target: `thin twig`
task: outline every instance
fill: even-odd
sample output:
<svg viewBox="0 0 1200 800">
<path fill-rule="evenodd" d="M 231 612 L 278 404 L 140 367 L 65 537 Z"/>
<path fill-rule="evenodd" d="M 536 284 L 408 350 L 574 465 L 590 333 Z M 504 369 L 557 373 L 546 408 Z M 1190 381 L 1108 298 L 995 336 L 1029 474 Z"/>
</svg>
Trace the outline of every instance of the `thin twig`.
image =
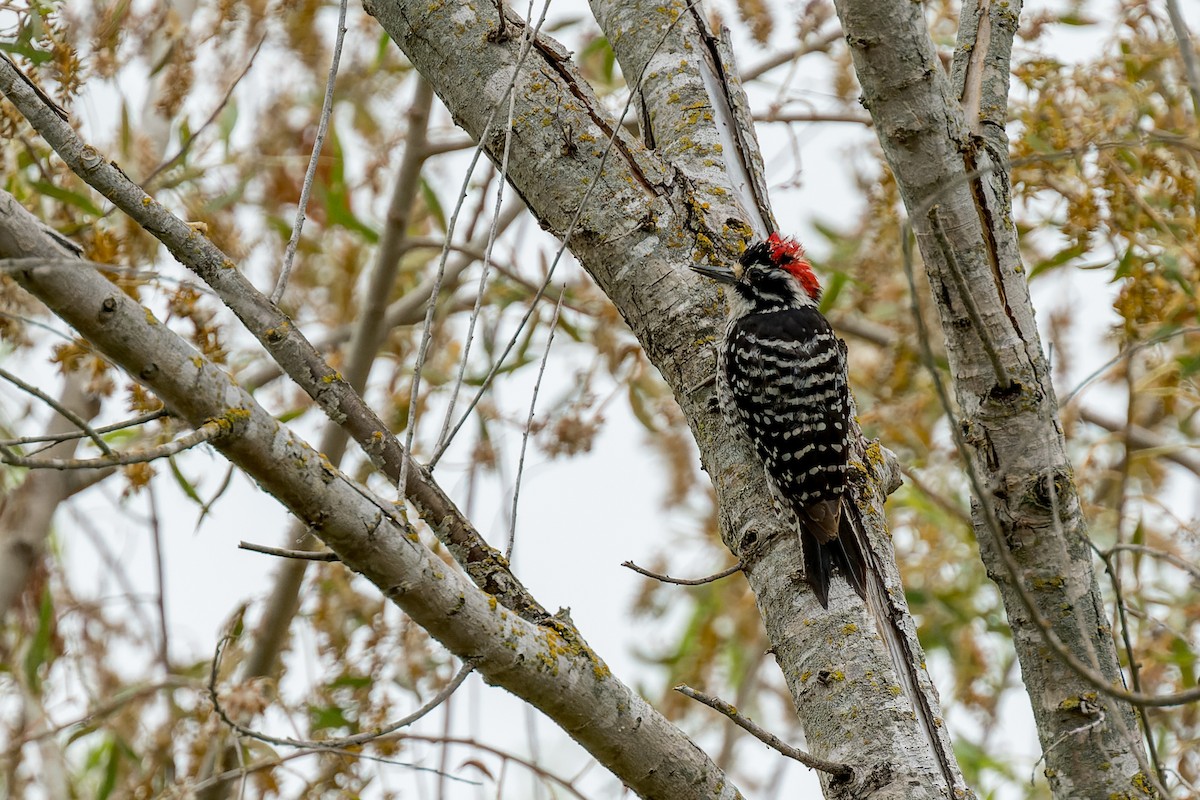
<svg viewBox="0 0 1200 800">
<path fill-rule="evenodd" d="M 243 541 L 239 541 L 239 549 L 285 558 L 298 560 L 324 562 L 340 562 L 340 557 L 332 551 L 310 551 L 279 548 Z"/>
<path fill-rule="evenodd" d="M 416 771 L 442 774 L 437 770 L 409 762 L 366 754 L 358 751 L 333 748 L 306 748 L 282 755 L 267 760 L 245 765 L 212 776 L 187 787 L 191 796 L 199 797 L 205 791 L 218 785 L 238 779 L 243 779 L 256 772 L 274 768 L 293 760 L 312 755 L 321 755 L 334 754 L 345 757 L 371 761 L 408 768 Z M 474 786 L 482 786 L 481 782 L 452 775 L 444 775 L 452 780 Z"/>
<path fill-rule="evenodd" d="M 301 740 L 284 737 L 276 737 L 251 729 L 232 720 L 221 704 L 216 684 L 224 648 L 234 638 L 227 633 L 218 642 L 211 665 L 208 687 L 208 694 L 214 710 L 222 721 L 239 734 L 275 745 L 315 749 L 334 750 L 360 746 L 394 733 L 416 722 L 437 708 L 456 691 L 473 671 L 474 667 L 469 660 L 464 662 L 454 677 L 431 699 L 415 711 L 399 720 L 377 729 L 347 737 L 324 740 Z"/>
<path fill-rule="evenodd" d="M 541 286 L 532 299 L 529 308 L 518 324 L 515 331 L 481 383 L 469 405 L 459 418 L 443 445 L 434 452 L 426 466 L 431 470 L 445 453 L 452 441 L 490 387 L 492 382 L 503 366 L 505 360 L 518 342 L 521 332 L 528 323 L 569 246 L 572 236 L 592 195 L 600 183 L 599 177 L 602 173 L 635 98 L 639 97 L 652 59 L 648 59 L 629 94 L 604 148 L 594 174 L 571 220 L 562 234 L 560 244 L 548 268 Z M 679 14 L 667 25 L 653 51 L 658 51 L 679 22 L 685 18 L 685 14 Z M 700 0 L 689 0 L 685 8 L 690 9 Z"/>
<path fill-rule="evenodd" d="M 810 768 L 831 774 L 835 780 L 845 781 L 850 779 L 854 770 L 848 765 L 819 758 L 786 743 L 748 718 L 742 715 L 731 705 L 720 699 L 700 692 L 686 685 L 677 685 L 674 690 L 717 711 L 770 747 Z"/>
<path fill-rule="evenodd" d="M 677 578 L 651 571 L 641 567 L 628 559 L 620 565 L 637 573 L 664 583 L 688 586 L 702 585 L 720 580 L 741 571 L 742 567 L 740 562 L 718 573 L 697 579 L 689 579 Z"/>
<path fill-rule="evenodd" d="M 505 553 L 506 559 L 511 563 L 515 541 L 517 510 L 528 442 L 532 427 L 537 399 L 556 330 L 564 292 L 560 292 L 551 320 L 545 348 L 531 397 L 529 411 L 523 433 L 517 471 L 514 484 L 509 533 Z"/>
<path fill-rule="evenodd" d="M 940 220 L 940 206 L 935 205 L 930 209 L 928 217 L 936 242 L 943 256 L 969 318 L 995 373 L 998 385 L 1001 390 L 1008 390 L 1011 385 L 1011 380 L 1003 363 L 986 329 L 972 294 L 967 285 L 953 250 L 946 236 Z"/>
<path fill-rule="evenodd" d="M 89 422 L 51 396 L 0 367 L 0 378 L 4 379 L 50 406 L 53 410 L 75 425 L 89 437 L 105 455 L 111 456 L 115 455 L 111 449 Z"/>
<path fill-rule="evenodd" d="M 783 112 L 769 111 L 765 113 L 754 114 L 755 122 L 781 123 L 852 123 L 870 127 L 873 123 L 869 115 L 844 112 Z"/>
<path fill-rule="evenodd" d="M 1130 345 L 1115 356 L 1103 364 L 1086 377 L 1063 399 L 1059 403 L 1060 409 L 1065 407 L 1093 381 L 1109 369 L 1121 361 L 1127 359 L 1136 352 L 1144 348 L 1181 336 L 1200 333 L 1200 327 L 1191 326 L 1173 330 Z"/>
<path fill-rule="evenodd" d="M 400 732 L 387 738 L 436 743 L 455 744 L 473 748 L 492 754 L 506 761 L 510 761 L 528 769 L 544 779 L 553 782 L 575 797 L 581 800 L 587 800 L 586 796 L 573 786 L 573 782 L 559 777 L 530 761 L 498 748 L 491 746 L 470 738 L 423 735 L 414 734 L 409 732 Z"/>
<path fill-rule="evenodd" d="M 515 88 L 520 70 L 533 47 L 533 42 L 545 21 L 549 6 L 547 1 L 534 28 L 530 31 L 527 18 L 523 33 L 523 38 L 511 79 L 506 88 L 503 98 L 493 106 L 478 138 L 478 143 L 468 166 L 445 235 L 445 244 L 439 258 L 438 267 L 413 370 L 408 417 L 405 428 L 404 445 L 406 452 L 412 452 L 422 370 L 432 338 L 434 311 L 446 265 L 450 245 L 460 212 L 464 204 L 472 173 L 484 150 L 484 145 L 504 99 L 515 96 Z M 442 443 L 426 465 L 430 472 L 447 448 L 461 424 L 447 436 L 438 435 Z M 408 463 L 407 459 L 401 466 L 401 479 L 398 484 L 402 495 L 406 482 Z M 489 383 L 486 379 L 466 413 L 468 415 Z M 510 123 L 505 130 L 506 150 L 511 139 L 512 127 Z M 528 320 L 528 313 L 518 326 L 519 331 Z M 498 5 L 498 13 L 504 14 L 503 3 Z M 532 11 L 532 1 L 529 8 L 530 15 Z M 493 231 L 489 228 L 489 239 Z"/>
<path fill-rule="evenodd" d="M 154 484 L 150 483 L 146 488 L 149 517 L 149 524 L 154 561 L 155 594 L 158 613 L 158 654 L 164 673 L 170 674 L 168 626 L 167 622 L 165 566 L 162 543 L 162 532 Z"/>
<path fill-rule="evenodd" d="M 1137 453 L 1142 452 L 1170 461 L 1190 471 L 1200 478 L 1200 460 L 1191 454 L 1190 449 L 1195 446 L 1185 442 L 1171 442 L 1154 432 L 1139 425 L 1118 423 L 1088 407 L 1081 407 L 1078 413 L 1081 420 L 1121 436 L 1129 448 L 1127 458 Z"/>
<path fill-rule="evenodd" d="M 177 676 L 168 676 L 164 680 L 151 684 L 132 686 L 116 691 L 110 700 L 94 707 L 79 717 L 35 733 L 28 733 L 10 742 L 8 748 L 0 754 L 4 760 L 13 759 L 26 744 L 56 736 L 72 728 L 95 727 L 101 719 L 121 710 L 130 704 L 144 697 L 163 691 L 172 691 L 176 689 L 200 689 L 202 685 L 194 679 Z"/>
<path fill-rule="evenodd" d="M 220 248 L 153 199 L 93 147 L 82 142 L 77 133 L 42 103 L 4 60 L 0 59 L 0 90 L 17 107 L 75 173 L 161 241 L 180 262 L 204 280 L 288 374 L 311 398 L 318 399 L 322 412 L 347 427 L 370 461 L 394 482 L 401 478 L 401 467 L 413 461 L 410 454 L 375 411 L 329 365 L 299 328 L 246 278 Z M 476 566 L 483 564 L 506 575 L 496 597 L 524 617 L 534 618 L 545 610 L 497 558 L 499 558 L 428 473 L 418 467 L 416 477 L 405 475 L 407 492 L 417 495 L 435 533 L 477 581 L 481 573 Z"/>
<path fill-rule="evenodd" d="M 511 90 L 508 94 L 509 105 L 504 147 L 500 163 L 499 179 L 496 185 L 495 209 L 492 215 L 473 307 L 464 339 L 456 377 L 451 390 L 436 447 L 441 447 L 445 442 L 458 398 L 464 382 L 476 326 L 481 313 L 487 283 L 491 270 L 491 260 L 497 236 L 497 222 L 504 199 L 512 145 L 517 92 Z M 504 0 L 497 0 L 499 22 L 498 35 L 507 36 L 504 26 Z M 533 0 L 530 0 L 526 14 L 526 24 L 532 18 Z M 543 6 L 543 20 L 549 5 L 549 0 Z M 526 44 L 532 45 L 532 36 Z"/>
<path fill-rule="evenodd" d="M 310 159 L 302 187 L 293 229 L 287 246 L 281 272 L 275 287 L 270 297 L 272 303 L 278 304 L 287 286 L 305 220 L 308 201 L 315 178 L 316 171 L 332 111 L 333 97 L 345 34 L 348 0 L 341 0 L 334 51 L 317 131 Z"/>
<path fill-rule="evenodd" d="M 972 520 L 969 512 L 961 507 L 954 501 L 938 492 L 928 485 L 916 470 L 902 464 L 900 468 L 901 472 L 915 487 L 935 504 L 942 509 L 967 525 L 972 525 Z"/>
<path fill-rule="evenodd" d="M 84 437 L 88 434 L 82 430 L 58 434 L 48 434 L 4 440 L 0 440 L 0 447 L 16 447 L 34 444 L 52 444 Z M 120 430 L 139 426 L 164 417 L 170 416 L 170 412 L 163 408 L 121 422 L 94 428 L 95 432 L 99 434 L 105 434 Z"/>
<path fill-rule="evenodd" d="M 1102 558 L 1116 551 L 1122 551 L 1135 552 L 1166 561 L 1176 567 L 1188 573 L 1193 581 L 1200 584 L 1200 567 L 1193 563 L 1175 554 L 1156 548 L 1144 545 L 1127 543 L 1114 545 L 1106 550 L 1099 551 Z"/>
<path fill-rule="evenodd" d="M 759 64 L 741 70 L 741 80 L 743 84 L 747 83 L 780 66 L 797 60 L 805 55 L 815 52 L 826 51 L 831 44 L 842 39 L 844 35 L 840 27 L 836 26 L 819 38 L 801 45 L 788 51 L 771 56 Z"/>
<path fill-rule="evenodd" d="M 1086 700 L 1081 700 L 1078 712 L 1085 715 L 1095 717 L 1092 721 L 1065 732 L 1061 735 L 1048 747 L 1044 749 L 1039 758 L 1031 768 L 1030 779 L 1030 784 L 1033 785 L 1036 779 L 1038 765 L 1046 758 L 1050 751 L 1059 746 L 1070 737 L 1093 729 L 1105 721 L 1105 715 L 1103 709 Z"/>
<path fill-rule="evenodd" d="M 229 423 L 225 421 L 211 421 L 192 432 L 171 442 L 154 448 L 120 453 L 109 450 L 110 455 L 91 459 L 67 459 L 22 457 L 0 444 L 0 461 L 6 464 L 34 469 L 94 469 L 148 462 L 170 456 L 212 440 L 229 431 Z"/>
<path fill-rule="evenodd" d="M 177 152 L 170 157 L 165 159 L 148 174 L 142 181 L 144 186 L 149 186 L 157 176 L 177 163 L 185 157 L 199 137 L 217 118 L 229 102 L 234 91 L 249 72 L 267 37 L 265 32 L 260 38 L 250 55 L 244 67 L 235 79 L 231 82 L 223 96 L 206 120 L 192 133 L 186 141 L 182 142 Z"/>
</svg>

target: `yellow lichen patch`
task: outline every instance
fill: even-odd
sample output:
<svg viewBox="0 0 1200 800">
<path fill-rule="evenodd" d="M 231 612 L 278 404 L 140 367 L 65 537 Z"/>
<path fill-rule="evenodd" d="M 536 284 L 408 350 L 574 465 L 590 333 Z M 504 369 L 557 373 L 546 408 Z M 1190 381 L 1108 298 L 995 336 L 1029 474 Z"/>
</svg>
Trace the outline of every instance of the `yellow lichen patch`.
<svg viewBox="0 0 1200 800">
<path fill-rule="evenodd" d="M 1131 779 L 1132 784 L 1141 792 L 1148 797 L 1152 797 L 1156 796 L 1156 791 L 1152 784 L 1144 773 L 1139 770 Z"/>
<path fill-rule="evenodd" d="M 842 629 L 842 633 L 844 636 L 848 636 L 858 631 L 858 627 L 855 623 L 850 623 L 845 625 Z"/>
<path fill-rule="evenodd" d="M 1076 710 L 1080 708 L 1084 702 L 1095 703 L 1098 697 L 1097 691 L 1089 691 L 1080 696 L 1074 696 L 1066 698 L 1058 704 L 1058 710 Z"/>
</svg>

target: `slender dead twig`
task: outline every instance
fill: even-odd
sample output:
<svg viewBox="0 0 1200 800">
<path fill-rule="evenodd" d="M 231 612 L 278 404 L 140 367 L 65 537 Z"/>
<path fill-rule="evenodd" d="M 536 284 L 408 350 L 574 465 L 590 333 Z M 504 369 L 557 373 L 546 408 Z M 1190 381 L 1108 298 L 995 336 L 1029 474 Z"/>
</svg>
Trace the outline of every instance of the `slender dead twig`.
<svg viewBox="0 0 1200 800">
<path fill-rule="evenodd" d="M 81 438 L 88 435 L 83 431 L 75 431 L 59 434 L 45 434 L 4 440 L 0 440 L 0 447 L 16 447 L 34 444 L 53 444 L 64 441 Z M 163 417 L 170 416 L 170 412 L 165 409 L 160 409 L 121 422 L 94 428 L 95 433 L 103 434 L 142 425 Z"/>
<path fill-rule="evenodd" d="M 639 574 L 662 582 L 676 585 L 693 586 L 707 584 L 730 576 L 740 571 L 742 567 L 740 562 L 718 573 L 697 579 L 691 579 L 675 578 L 667 575 L 654 572 L 641 567 L 631 561 L 627 560 L 620 565 Z"/>
<path fill-rule="evenodd" d="M 222 111 L 228 104 L 234 91 L 249 72 L 267 37 L 265 32 L 259 39 L 242 70 L 230 84 L 224 94 L 211 113 L 199 127 L 180 146 L 176 153 L 165 159 L 150 172 L 143 180 L 143 185 L 149 186 L 155 178 L 163 172 L 172 167 L 185 157 L 199 137 L 218 117 Z"/>
<path fill-rule="evenodd" d="M 272 303 L 278 304 L 287 286 L 306 216 L 306 210 L 312 187 L 315 181 L 316 170 L 331 116 L 334 92 L 345 35 L 347 31 L 346 22 L 348 0 L 341 0 L 334 50 L 317 131 L 310 159 L 302 187 L 295 220 L 291 236 L 287 245 L 280 275 L 270 297 Z"/>
<path fill-rule="evenodd" d="M 1126 543 L 1114 545 L 1106 550 L 1099 551 L 1102 558 L 1114 552 L 1119 551 L 1135 552 L 1166 561 L 1176 567 L 1188 573 L 1194 583 L 1200 584 L 1200 567 L 1191 562 L 1172 553 L 1146 545 Z"/>
<path fill-rule="evenodd" d="M 148 462 L 170 456 L 212 440 L 219 436 L 229 432 L 229 423 L 225 421 L 210 421 L 191 433 L 164 445 L 148 449 L 120 453 L 109 450 L 110 455 L 89 459 L 32 458 L 18 455 L 5 446 L 0 445 L 0 461 L 6 464 L 34 469 L 94 469 Z"/>
<path fill-rule="evenodd" d="M 590 182 L 561 238 L 560 244 L 549 266 L 539 289 L 531 300 L 529 308 L 518 324 L 516 329 L 482 381 L 471 401 L 451 430 L 447 439 L 434 453 L 426 466 L 432 470 L 475 408 L 489 389 L 494 379 L 502 368 L 507 357 L 516 345 L 522 332 L 535 311 L 537 304 L 544 295 L 557 268 L 568 248 L 572 237 L 592 195 L 600 183 L 599 178 L 603 171 L 635 98 L 639 97 L 652 59 L 648 59 L 631 90 L 601 154 L 595 173 L 595 178 Z M 685 18 L 685 14 L 677 14 L 665 28 L 653 51 L 658 50 L 679 22 Z M 690 11 L 699 0 L 688 0 L 685 7 Z"/>
<path fill-rule="evenodd" d="M 6 380 L 27 393 L 37 398 L 49 406 L 56 412 L 75 425 L 88 436 L 105 455 L 110 457 L 115 454 L 89 422 L 51 396 L 6 370 L 0 368 L 0 378 Z"/>
<path fill-rule="evenodd" d="M 525 34 L 513 70 L 513 75 L 506 88 L 504 96 L 492 109 L 478 138 L 478 143 L 469 164 L 445 233 L 445 243 L 439 258 L 437 271 L 425 316 L 421 340 L 418 346 L 411 384 L 409 404 L 410 412 L 405 425 L 404 446 L 406 452 L 412 452 L 422 371 L 432 339 L 434 312 L 446 267 L 450 244 L 465 200 L 472 174 L 484 150 L 484 144 L 499 112 L 501 102 L 506 98 L 515 98 L 515 87 L 521 69 L 546 18 L 550 3 L 546 3 L 539 19 L 531 31 L 527 23 L 524 29 Z M 439 436 L 440 445 L 426 467 L 431 471 L 459 429 L 457 425 L 448 436 Z M 398 484 L 402 494 L 405 487 L 409 463 L 406 459 L 401 466 L 401 477 Z M 504 131 L 506 152 L 511 140 L 512 129 L 511 118 Z M 528 321 L 528 314 L 521 321 L 518 330 Z M 489 384 L 486 379 L 480 389 L 481 394 Z M 497 11 L 503 16 L 504 8 L 502 3 Z M 474 401 L 466 413 L 474 409 Z M 481 396 L 477 392 L 475 403 Z M 493 239 L 491 228 L 488 236 Z M 532 14 L 532 3 L 528 11 Z"/>
<path fill-rule="evenodd" d="M 347 737 L 324 740 L 302 740 L 283 737 L 276 737 L 254 730 L 231 719 L 221 704 L 216 684 L 224 649 L 233 638 L 231 634 L 226 634 L 218 642 L 211 665 L 208 686 L 208 696 L 218 717 L 233 730 L 242 735 L 275 745 L 313 749 L 333 750 L 357 747 L 393 733 L 414 723 L 431 712 L 443 703 L 463 684 L 474 668 L 470 661 L 464 661 L 458 672 L 437 694 L 418 709 L 401 719 L 380 728 Z"/>
<path fill-rule="evenodd" d="M 337 748 L 307 748 L 301 749 L 266 760 L 240 766 L 217 774 L 188 786 L 191 795 L 199 797 L 202 792 L 224 783 L 239 779 L 243 779 L 254 773 L 274 768 L 296 759 L 312 755 L 336 754 L 340 756 L 377 762 L 390 765 L 403 767 L 422 772 L 436 773 L 457 782 L 475 786 L 482 786 L 480 782 L 452 775 L 445 775 L 435 769 L 404 761 L 367 754 L 360 751 Z"/>
<path fill-rule="evenodd" d="M 564 292 L 561 291 L 551 319 L 545 348 L 531 397 L 529 412 L 523 432 L 517 472 L 515 477 L 509 531 L 505 554 L 506 559 L 511 563 L 513 550 L 515 542 L 517 510 L 528 442 L 532 426 L 537 400 L 557 325 Z"/>
<path fill-rule="evenodd" d="M 1000 389 L 1007 390 L 1011 385 L 1011 379 L 985 327 L 980 313 L 950 244 L 945 234 L 940 218 L 940 206 L 935 205 L 929 210 L 928 218 L 937 244 L 946 262 L 962 302 L 992 367 Z"/>
<path fill-rule="evenodd" d="M 480 750 L 517 764 L 528 769 L 540 777 L 556 784 L 572 795 L 580 800 L 587 800 L 586 796 L 576 789 L 572 780 L 567 780 L 549 772 L 535 763 L 498 748 L 483 743 L 471 738 L 444 736 L 422 735 L 414 734 L 406 731 L 394 734 L 388 738 L 434 743 L 462 745 Z"/>
<path fill-rule="evenodd" d="M 308 561 L 327 562 L 340 562 L 340 559 L 336 553 L 329 551 L 310 551 L 279 548 L 243 541 L 239 541 L 239 549 L 285 558 Z"/>
<path fill-rule="evenodd" d="M 853 774 L 853 768 L 848 765 L 819 758 L 786 743 L 748 718 L 740 714 L 733 706 L 718 698 L 703 693 L 682 684 L 674 687 L 674 690 L 717 711 L 776 751 L 803 764 L 811 769 L 819 770 L 830 774 L 837 780 L 849 780 Z"/>
</svg>

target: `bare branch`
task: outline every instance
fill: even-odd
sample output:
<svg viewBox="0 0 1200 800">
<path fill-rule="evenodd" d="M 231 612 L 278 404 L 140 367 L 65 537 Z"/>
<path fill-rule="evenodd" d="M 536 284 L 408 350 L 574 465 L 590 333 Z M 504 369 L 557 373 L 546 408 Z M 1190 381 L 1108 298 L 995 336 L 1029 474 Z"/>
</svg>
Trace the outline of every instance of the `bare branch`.
<svg viewBox="0 0 1200 800">
<path fill-rule="evenodd" d="M 405 492 L 452 554 L 480 584 L 491 588 L 501 603 L 532 620 L 550 616 L 533 598 L 441 489 L 418 464 L 406 470 L 412 459 L 383 421 L 323 358 L 289 319 L 247 280 L 223 251 L 183 221 L 175 217 L 90 146 L 83 144 L 74 130 L 43 105 L 7 62 L 0 61 L 0 89 L 21 111 L 72 170 L 160 240 L 180 262 L 198 274 L 247 327 L 287 373 L 332 418 L 348 428 L 353 438 L 382 473 L 397 482 L 405 471 Z M 0 200 L 11 217 L 30 216 L 6 194 Z M 27 249 L 17 255 L 62 259 L 61 249 L 32 253 Z M 17 282 L 28 282 L 37 269 L 16 274 Z"/>
<path fill-rule="evenodd" d="M 415 711 L 394 722 L 371 731 L 345 737 L 321 740 L 302 740 L 285 737 L 276 737 L 254 730 L 231 719 L 221 704 L 216 684 L 224 648 L 233 638 L 227 633 L 218 643 L 212 661 L 208 686 L 208 695 L 216 713 L 225 724 L 242 735 L 275 745 L 314 749 L 342 749 L 361 746 L 393 733 L 416 722 L 444 703 L 463 683 L 474 669 L 470 662 L 465 662 L 452 679 L 432 698 Z"/>
<path fill-rule="evenodd" d="M 688 586 L 702 585 L 720 580 L 741 571 L 742 567 L 740 563 L 734 565 L 718 573 L 697 579 L 688 579 L 676 578 L 645 569 L 628 560 L 620 565 L 639 574 L 665 583 Z"/>
<path fill-rule="evenodd" d="M 278 557 L 308 561 L 327 562 L 339 562 L 340 559 L 335 552 L 323 551 L 294 550 L 279 548 L 247 542 L 243 540 L 239 542 L 239 549 L 257 552 Z"/>
<path fill-rule="evenodd" d="M 854 769 L 848 765 L 820 759 L 804 751 L 787 744 L 780 739 L 738 712 L 733 706 L 720 699 L 700 692 L 686 685 L 677 685 L 674 690 L 717 711 L 776 751 L 803 764 L 811 769 L 819 770 L 833 775 L 835 780 L 849 781 L 854 773 Z"/>
<path fill-rule="evenodd" d="M 302 187 L 293 229 L 287 245 L 280 275 L 270 297 L 272 303 L 279 303 L 287 285 L 305 221 L 307 205 L 315 179 L 316 171 L 332 111 L 333 98 L 344 39 L 347 30 L 346 23 L 348 0 L 341 0 L 334 49 L 316 135 Z"/>
<path fill-rule="evenodd" d="M 83 269 L 72 275 L 60 270 L 17 272 L 17 281 L 159 396 L 171 409 L 196 425 L 233 413 L 243 420 L 239 435 L 217 438 L 215 445 L 299 518 L 315 528 L 345 564 L 375 584 L 387 597 L 459 657 L 469 659 L 482 676 L 544 711 L 632 789 L 649 797 L 734 799 L 742 796 L 728 778 L 674 726 L 629 687 L 619 681 L 571 625 L 544 615 L 539 626 L 524 618 L 528 607 L 515 614 L 424 546 L 391 504 L 381 501 L 333 467 L 321 454 L 285 427 L 219 368 L 163 325 L 151 324 L 144 308 L 94 271 Z M 29 215 L 8 195 L 0 192 L 0 256 L 12 243 L 5 231 Z M 664 750 L 673 753 L 675 770 L 655 770 L 653 758 Z M 30 236 L 26 225 L 20 238 L 26 248 L 43 247 L 46 240 Z M 585 715 L 594 720 L 581 728 L 571 722 Z M 513 633 L 508 637 L 494 636 L 500 626 Z M 502 581 L 509 573 L 489 575 Z M 606 709 L 597 717 L 597 702 Z M 285 452 L 287 469 L 279 468 Z"/>
<path fill-rule="evenodd" d="M 991 532 L 1001 559 L 1011 579 L 1010 583 L 1039 632 L 1040 637 L 1073 672 L 1104 695 L 1139 706 L 1166 707 L 1189 704 L 1200 700 L 1200 687 L 1164 695 L 1149 695 L 1120 688 L 1091 666 L 1082 661 L 1063 641 L 1043 613 L 1022 578 L 1021 569 L 1009 547 L 1004 531 L 996 515 L 990 495 L 985 489 L 967 444 L 963 441 L 962 427 L 949 397 L 929 344 L 929 333 L 923 321 L 910 257 L 905 257 L 905 269 L 909 279 L 913 318 L 916 322 L 922 360 L 932 379 L 942 407 L 950 423 L 949 427 L 962 460 L 974 494 L 982 511 L 983 523 Z M 911 233 L 906 224 L 903 236 L 905 242 L 911 241 Z M 1054 475 L 1042 476 L 1053 487 Z"/>
<path fill-rule="evenodd" d="M 19 456 L 0 444 L 0 462 L 15 466 L 37 469 L 75 470 L 80 469 L 98 469 L 144 463 L 171 456 L 231 432 L 232 428 L 228 421 L 210 421 L 194 431 L 167 444 L 149 449 L 118 453 L 110 450 L 110 456 L 88 459 L 31 458 Z"/>
<path fill-rule="evenodd" d="M 513 497 L 510 518 L 510 528 L 505 553 L 506 559 L 511 562 L 515 543 L 518 502 L 524 469 L 526 451 L 533 422 L 537 399 L 556 330 L 564 292 L 560 293 L 549 324 L 547 339 L 536 380 L 531 395 L 529 412 L 523 432 L 517 471 L 514 482 Z"/>
<path fill-rule="evenodd" d="M 59 434 L 48 434 L 4 440 L 0 440 L 0 447 L 16 447 L 34 444 L 61 442 L 86 437 L 87 433 L 83 431 L 73 431 Z M 165 409 L 158 409 L 121 422 L 94 428 L 96 434 L 104 434 L 143 425 L 155 420 L 170 416 L 169 412 Z"/>
<path fill-rule="evenodd" d="M 0 379 L 6 380 L 27 393 L 37 398 L 75 425 L 95 443 L 98 448 L 107 456 L 114 456 L 113 451 L 90 424 L 78 414 L 38 388 L 22 380 L 6 370 L 0 368 Z M 5 453 L 6 463 L 14 463 L 7 460 L 10 456 L 18 458 L 9 453 Z"/>
</svg>

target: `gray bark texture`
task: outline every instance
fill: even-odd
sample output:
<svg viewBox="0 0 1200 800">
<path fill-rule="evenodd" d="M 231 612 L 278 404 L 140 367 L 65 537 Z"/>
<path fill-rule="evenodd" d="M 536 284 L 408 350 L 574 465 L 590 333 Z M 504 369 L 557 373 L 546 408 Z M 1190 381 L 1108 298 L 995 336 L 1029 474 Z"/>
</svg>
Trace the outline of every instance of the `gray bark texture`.
<svg viewBox="0 0 1200 800">
<path fill-rule="evenodd" d="M 934 50 L 920 4 L 895 0 L 837 0 L 837 6 L 870 114 L 910 216 L 940 318 L 958 407 L 958 432 L 981 491 L 973 505 L 976 534 L 984 562 L 1003 599 L 1046 761 L 1045 773 L 1056 798 L 1127 798 L 1156 796 L 1132 707 L 1105 692 L 1124 689 L 1117 654 L 1091 561 L 1087 528 L 1077 496 L 1046 359 L 1043 355 L 1011 215 L 1005 133 L 1010 48 L 1020 9 L 1019 3 L 966 2 L 952 76 L 945 75 Z M 1054 651 L 1061 648 L 1074 655 L 1075 667 Z"/>
<path fill-rule="evenodd" d="M 712 405 L 714 348 L 724 324 L 723 302 L 686 267 L 700 261 L 729 262 L 747 241 L 773 228 L 757 147 L 729 56 L 693 7 L 683 2 L 593 2 L 593 10 L 642 106 L 642 139 L 633 137 L 605 112 L 560 45 L 533 32 L 505 7 L 477 0 L 367 0 L 364 4 L 434 88 L 456 120 L 498 161 L 508 145 L 508 179 L 547 229 L 564 239 L 616 306 L 675 392 L 718 493 L 724 539 L 743 566 L 813 754 L 855 767 L 851 781 L 823 780 L 827 797 L 934 798 L 967 796 L 905 607 L 881 509 L 896 480 L 894 459 L 876 444 L 859 447 L 854 491 L 902 638 L 899 654 L 886 646 L 879 625 L 846 584 L 836 585 L 827 612 L 803 588 L 796 531 L 775 516 L 759 462 L 749 445 L 729 434 Z M 1152 797 L 1132 709 L 1103 693 L 1122 680 L 1098 589 L 1011 221 L 1004 160 L 1008 57 L 1018 6 L 968 3 L 952 76 L 944 74 L 916 3 L 840 0 L 838 8 L 870 111 L 910 212 L 943 325 L 970 463 L 985 490 L 974 510 L 981 553 L 1005 600 L 1056 797 Z M 612 675 L 569 623 L 546 614 L 469 525 L 424 469 L 409 461 L 407 493 L 414 506 L 446 542 L 475 585 L 431 555 L 389 505 L 371 498 L 259 408 L 243 390 L 92 271 L 41 267 L 14 273 L 15 278 L 195 426 L 222 419 L 231 431 L 214 444 L 285 504 L 340 556 L 485 677 L 544 711 L 641 797 L 738 797 L 738 791 L 688 739 Z M 75 151 L 50 136 L 40 129 L 73 168 L 154 233 L 228 303 L 282 365 L 393 479 L 407 456 L 284 316 L 257 296 L 222 252 L 121 179 L 93 149 Z M 0 256 L 67 258 L 5 195 L 0 215 Z M 1062 643 L 1090 672 L 1065 666 L 1052 644 Z M 516 93 L 510 128 L 508 87 Z"/>
<path fill-rule="evenodd" d="M 593 3 L 629 83 L 647 104 L 642 116 L 652 150 L 607 117 L 559 44 L 537 35 L 522 62 L 525 23 L 506 9 L 502 29 L 495 4 L 457 0 L 435 4 L 376 0 L 365 5 L 433 87 L 459 123 L 498 161 L 511 135 L 508 178 L 546 229 L 568 240 L 574 254 L 615 304 L 675 393 L 700 447 L 702 462 L 716 485 L 726 543 L 742 563 L 813 755 L 854 765 L 855 779 L 842 785 L 823 778 L 828 797 L 870 793 L 874 798 L 935 798 L 967 795 L 906 612 L 882 518 L 882 500 L 892 482 L 892 467 L 881 447 L 863 448 L 858 492 L 907 642 L 905 667 L 915 673 L 932 730 L 926 731 L 873 619 L 847 585 L 836 588 L 827 612 L 800 586 L 800 546 L 794 529 L 775 518 L 761 465 L 748 444 L 726 431 L 713 405 L 714 348 L 724 324 L 724 304 L 686 268 L 692 262 L 733 260 L 746 241 L 768 229 L 769 212 L 760 205 L 752 128 L 737 126 L 739 94 L 733 73 L 721 66 L 701 19 L 686 3 Z M 516 98 L 512 129 L 493 108 L 509 108 L 505 90 L 514 81 Z M 733 89 L 721 94 L 722 77 Z"/>
<path fill-rule="evenodd" d="M 13 270 L 9 275 L 127 372 L 153 391 L 174 413 L 196 427 L 216 420 L 226 431 L 211 444 L 273 495 L 328 545 L 346 565 L 373 582 L 391 600 L 453 653 L 470 662 L 487 682 L 501 686 L 544 712 L 640 796 L 650 798 L 740 798 L 740 793 L 702 751 L 635 692 L 618 680 L 568 623 L 552 618 L 536 625 L 513 612 L 447 565 L 422 543 L 391 503 L 374 498 L 281 424 L 232 379 L 104 277 L 90 268 L 70 266 L 74 255 L 61 248 L 11 196 L 0 191 L 0 257 L 59 259 L 62 265 Z"/>
</svg>

